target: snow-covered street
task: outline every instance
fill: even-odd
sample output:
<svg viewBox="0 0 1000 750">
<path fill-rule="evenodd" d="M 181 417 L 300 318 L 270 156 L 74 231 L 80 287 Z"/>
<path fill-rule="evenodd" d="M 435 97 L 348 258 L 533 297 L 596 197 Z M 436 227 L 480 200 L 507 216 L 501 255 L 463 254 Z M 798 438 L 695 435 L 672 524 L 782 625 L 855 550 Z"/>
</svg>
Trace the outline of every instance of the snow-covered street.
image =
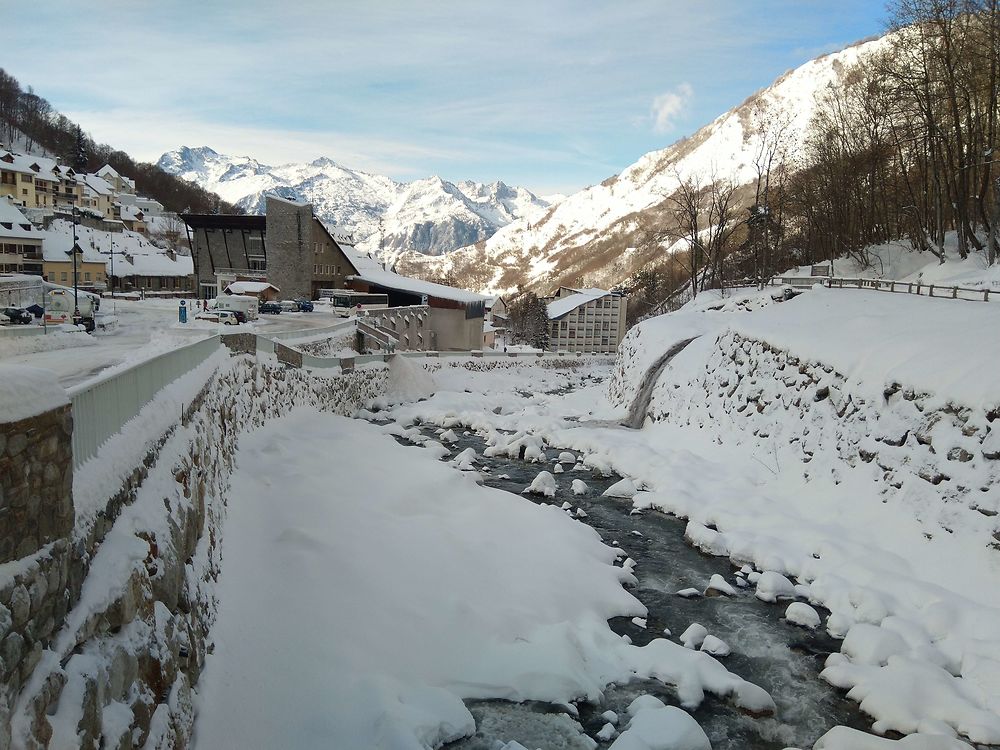
<svg viewBox="0 0 1000 750">
<path fill-rule="evenodd" d="M 99 330 L 92 335 L 54 332 L 38 336 L 0 339 L 0 357 L 5 363 L 29 365 L 54 371 L 64 387 L 69 387 L 86 381 L 112 368 L 121 369 L 218 333 L 219 327 L 215 323 L 190 319 L 185 325 L 178 322 L 178 299 L 115 300 L 104 299 L 102 309 L 103 315 L 115 318 L 117 322 L 106 330 Z M 239 326 L 227 326 L 224 331 L 247 330 L 267 335 L 333 325 L 338 319 L 328 312 L 286 313 L 274 316 L 261 316 L 258 320 Z"/>
</svg>

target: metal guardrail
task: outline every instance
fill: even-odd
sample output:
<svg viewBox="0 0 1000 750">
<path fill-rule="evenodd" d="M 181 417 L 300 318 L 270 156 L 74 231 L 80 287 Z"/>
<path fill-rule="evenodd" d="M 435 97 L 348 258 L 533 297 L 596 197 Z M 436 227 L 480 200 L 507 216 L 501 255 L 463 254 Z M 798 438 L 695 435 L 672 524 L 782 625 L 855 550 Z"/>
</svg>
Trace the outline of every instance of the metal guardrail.
<svg viewBox="0 0 1000 750">
<path fill-rule="evenodd" d="M 830 277 L 826 278 L 804 277 L 776 277 L 771 280 L 771 285 L 782 286 L 790 286 L 798 288 L 809 287 L 818 284 L 834 289 L 867 289 L 895 293 L 903 293 L 945 299 L 960 299 L 970 301 L 991 302 L 991 289 L 962 287 L 954 285 L 930 284 L 871 278 L 860 278 Z M 1000 290 L 993 290 L 993 301 L 1000 299 Z"/>
<path fill-rule="evenodd" d="M 74 422 L 72 440 L 74 468 L 78 468 L 97 453 L 102 446 L 140 412 L 163 388 L 203 363 L 220 348 L 220 336 L 214 336 L 160 355 L 119 372 L 114 372 L 68 390 L 72 403 Z"/>
</svg>

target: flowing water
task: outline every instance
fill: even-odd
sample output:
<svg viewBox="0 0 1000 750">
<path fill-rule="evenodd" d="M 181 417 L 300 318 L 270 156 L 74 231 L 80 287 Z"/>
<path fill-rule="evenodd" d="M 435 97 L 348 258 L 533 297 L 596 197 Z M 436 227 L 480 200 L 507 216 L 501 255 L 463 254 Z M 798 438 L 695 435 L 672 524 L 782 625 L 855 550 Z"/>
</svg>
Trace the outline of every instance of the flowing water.
<svg viewBox="0 0 1000 750">
<path fill-rule="evenodd" d="M 632 513 L 631 501 L 600 497 L 602 492 L 621 477 L 601 477 L 567 467 L 564 473 L 555 475 L 559 491 L 555 498 L 522 497 L 559 506 L 566 500 L 587 512 L 586 522 L 598 531 L 607 544 L 619 546 L 638 563 L 635 573 L 639 582 L 633 592 L 649 610 L 646 629 L 634 625 L 628 617 L 609 621 L 614 632 L 628 635 L 636 645 L 644 645 L 668 628 L 675 639 L 694 621 L 728 644 L 733 654 L 720 659 L 729 670 L 769 691 L 779 709 L 774 717 L 756 718 L 746 715 L 727 701 L 709 695 L 693 715 L 707 733 L 715 750 L 779 749 L 791 746 L 809 748 L 828 728 L 840 724 L 867 730 L 868 723 L 853 702 L 819 678 L 825 656 L 840 647 L 822 631 L 813 632 L 788 624 L 781 618 L 788 603 L 768 604 L 755 599 L 752 590 L 740 589 L 735 597 L 681 598 L 675 592 L 690 586 L 704 591 L 712 574 L 718 573 L 734 584 L 734 568 L 727 559 L 708 556 L 684 542 L 684 521 L 658 512 Z M 514 704 L 502 701 L 475 701 L 468 703 L 477 723 L 477 734 L 448 746 L 456 750 L 493 750 L 514 739 L 529 748 L 584 748 L 593 746 L 582 740 L 564 708 L 536 703 Z M 504 457 L 482 458 L 483 438 L 465 433 L 453 447 L 455 453 L 469 447 L 476 448 L 485 485 L 520 494 L 540 470 L 553 467 Z M 606 723 L 599 715 L 610 708 L 624 718 L 626 706 L 637 696 L 650 692 L 669 705 L 680 705 L 671 687 L 654 681 L 640 680 L 607 688 L 603 705 L 580 704 L 578 720 L 590 738 Z M 574 497 L 569 486 L 574 478 L 582 478 L 590 488 L 588 496 Z M 437 439 L 437 430 L 426 428 L 425 435 Z"/>
</svg>

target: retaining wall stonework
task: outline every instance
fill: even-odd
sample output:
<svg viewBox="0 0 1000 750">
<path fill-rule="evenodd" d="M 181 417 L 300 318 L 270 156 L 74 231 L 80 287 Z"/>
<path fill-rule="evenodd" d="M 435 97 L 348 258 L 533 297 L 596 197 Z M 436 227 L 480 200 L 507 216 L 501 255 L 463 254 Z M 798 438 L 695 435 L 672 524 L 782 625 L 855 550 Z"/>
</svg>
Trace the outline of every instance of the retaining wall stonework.
<svg viewBox="0 0 1000 750">
<path fill-rule="evenodd" d="M 192 693 L 210 647 L 210 628 L 216 612 L 213 585 L 221 562 L 219 549 L 229 480 L 241 435 L 301 405 L 346 415 L 386 392 L 389 371 L 384 366 L 320 375 L 240 354 L 223 364 L 186 408 L 182 421 L 156 440 L 91 523 L 74 529 L 70 492 L 60 495 L 62 506 L 47 516 L 60 522 L 51 533 L 59 535 L 28 555 L 0 566 L 0 651 L 4 683 L 0 701 L 0 748 L 98 747 L 105 748 L 181 748 L 189 745 L 194 719 Z M 57 426 L 68 442 L 68 407 L 35 419 L 36 431 L 31 433 L 43 447 Z M 59 447 L 54 454 L 71 466 L 71 456 Z M 116 449 L 114 437 L 95 458 Z M 4 426 L 4 436 L 23 424 Z"/>
</svg>

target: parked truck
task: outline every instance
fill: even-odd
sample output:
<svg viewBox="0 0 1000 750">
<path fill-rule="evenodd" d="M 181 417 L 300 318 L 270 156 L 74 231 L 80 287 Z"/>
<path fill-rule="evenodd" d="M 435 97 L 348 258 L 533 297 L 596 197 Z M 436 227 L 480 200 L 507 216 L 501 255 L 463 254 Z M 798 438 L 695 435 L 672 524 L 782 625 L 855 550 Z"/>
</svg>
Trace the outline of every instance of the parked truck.
<svg viewBox="0 0 1000 750">
<path fill-rule="evenodd" d="M 97 296 L 81 291 L 75 301 L 73 291 L 68 289 L 52 289 L 45 294 L 45 323 L 50 324 L 73 324 L 74 309 L 78 307 L 82 323 L 88 332 L 92 332 L 96 326 L 95 320 L 99 302 Z"/>
</svg>

